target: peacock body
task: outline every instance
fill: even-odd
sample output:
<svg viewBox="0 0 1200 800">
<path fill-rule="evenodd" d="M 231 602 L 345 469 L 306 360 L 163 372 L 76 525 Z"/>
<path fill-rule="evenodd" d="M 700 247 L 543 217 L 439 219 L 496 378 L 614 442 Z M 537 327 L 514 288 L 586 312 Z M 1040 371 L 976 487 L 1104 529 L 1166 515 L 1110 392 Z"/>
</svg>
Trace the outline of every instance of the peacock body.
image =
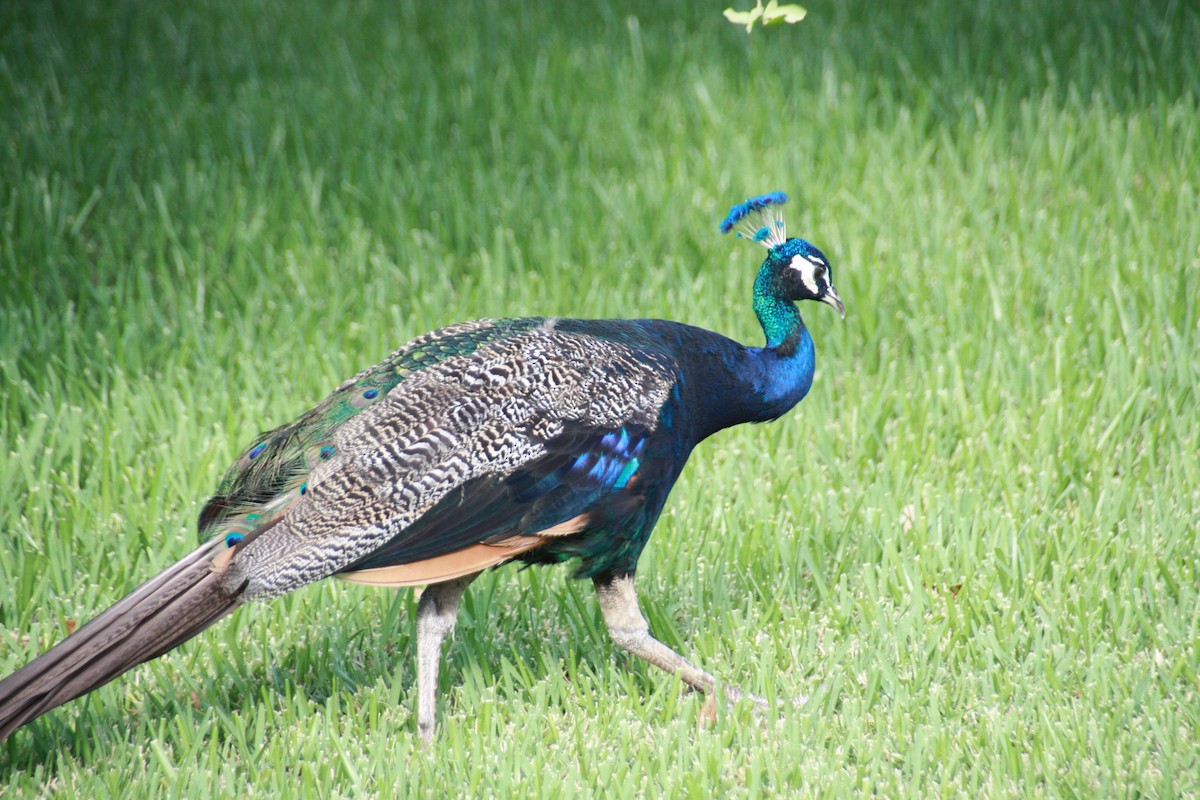
<svg viewBox="0 0 1200 800">
<path fill-rule="evenodd" d="M 618 644 L 707 692 L 717 681 L 651 637 L 631 585 L 637 561 L 692 449 L 711 434 L 734 424 L 774 420 L 799 402 L 811 387 L 815 367 L 813 343 L 794 302 L 812 298 L 842 309 L 826 258 L 812 244 L 785 236 L 778 208 L 786 198 L 777 194 L 752 199 L 732 209 L 721 230 L 741 225 L 747 237 L 769 249 L 754 286 L 754 307 L 766 335 L 765 347 L 748 347 L 708 330 L 665 320 L 584 320 L 543 317 L 465 322 L 422 335 L 340 386 L 329 398 L 293 422 L 261 435 L 240 455 L 200 514 L 199 529 L 205 544 L 22 670 L 0 682 L 0 739 L 42 713 L 183 642 L 248 600 L 267 600 L 331 575 L 362 584 L 427 586 L 418 610 L 419 728 L 425 737 L 432 735 L 436 676 L 441 643 L 453 626 L 459 600 L 470 581 L 483 570 L 513 560 L 539 565 L 578 559 L 575 575 L 594 580 L 608 627 Z"/>
</svg>

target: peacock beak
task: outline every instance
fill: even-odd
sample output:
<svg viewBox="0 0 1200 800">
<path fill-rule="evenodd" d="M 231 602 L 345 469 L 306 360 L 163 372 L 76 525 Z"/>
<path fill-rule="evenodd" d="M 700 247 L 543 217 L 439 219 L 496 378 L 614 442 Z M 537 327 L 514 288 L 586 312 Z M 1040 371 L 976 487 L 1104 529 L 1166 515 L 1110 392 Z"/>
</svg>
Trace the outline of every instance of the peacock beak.
<svg viewBox="0 0 1200 800">
<path fill-rule="evenodd" d="M 845 307 L 842 301 L 838 295 L 834 287 L 830 286 L 821 298 L 821 301 L 835 308 L 839 313 L 843 320 L 845 317 Z"/>
</svg>

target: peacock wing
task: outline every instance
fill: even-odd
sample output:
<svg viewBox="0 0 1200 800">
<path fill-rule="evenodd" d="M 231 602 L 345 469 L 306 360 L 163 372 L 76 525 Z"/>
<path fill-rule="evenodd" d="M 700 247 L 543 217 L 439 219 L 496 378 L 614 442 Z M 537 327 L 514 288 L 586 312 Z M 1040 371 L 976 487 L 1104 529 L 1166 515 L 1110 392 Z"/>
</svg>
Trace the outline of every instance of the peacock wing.
<svg viewBox="0 0 1200 800">
<path fill-rule="evenodd" d="M 342 383 L 327 399 L 294 421 L 259 435 L 241 454 L 225 474 L 214 496 L 205 504 L 199 516 L 198 529 L 202 541 L 223 536 L 230 547 L 275 525 L 307 494 L 311 474 L 336 455 L 339 432 L 349 421 L 380 404 L 387 395 L 411 376 L 452 359 L 468 356 L 480 347 L 533 328 L 542 323 L 540 318 L 479 320 L 451 326 L 422 335 L 393 352 L 387 359 Z"/>
<path fill-rule="evenodd" d="M 677 377 L 677 365 L 661 352 L 556 330 L 552 320 L 530 325 L 419 370 L 395 385 L 379 403 L 346 420 L 334 431 L 330 457 L 308 473 L 304 492 L 283 514 L 281 523 L 243 541 L 232 565 L 231 580 L 248 580 L 248 596 L 271 597 L 339 571 L 375 569 L 443 557 L 480 544 L 494 546 L 511 538 L 575 532 L 587 523 L 585 514 L 608 487 L 626 486 L 633 472 L 622 476 L 658 425 L 660 411 Z M 508 544 L 527 549 L 538 543 L 525 537 Z"/>
<path fill-rule="evenodd" d="M 569 423 L 569 430 L 544 444 L 544 453 L 508 474 L 487 474 L 457 485 L 410 525 L 399 530 L 389 541 L 341 570 L 339 576 L 352 582 L 393 585 L 410 585 L 437 582 L 484 569 L 546 544 L 550 540 L 603 526 L 612 516 L 625 516 L 643 499 L 635 484 L 641 459 L 652 431 L 635 423 L 607 431 Z"/>
</svg>

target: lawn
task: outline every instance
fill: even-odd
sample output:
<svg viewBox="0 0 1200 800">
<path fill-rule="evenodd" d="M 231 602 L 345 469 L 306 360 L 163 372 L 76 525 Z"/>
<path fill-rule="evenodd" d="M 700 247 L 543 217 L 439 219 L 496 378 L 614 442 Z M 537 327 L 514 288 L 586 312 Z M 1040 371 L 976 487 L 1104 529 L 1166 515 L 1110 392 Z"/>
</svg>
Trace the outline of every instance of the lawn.
<svg viewBox="0 0 1200 800">
<path fill-rule="evenodd" d="M 590 586 L 561 569 L 497 569 L 471 588 L 441 677 L 442 731 L 429 753 L 415 737 L 414 594 L 327 582 L 247 610 L 172 653 L 41 719 L 0 745 L 0 797 L 711 796 L 1195 796 L 1200 793 L 1200 65 L 1200 12 L 1188 2 L 811 2 L 805 22 L 747 33 L 722 19 L 723 3 L 331 2 L 284 0 L 56 3 L 13 0 L 0 8 L 0 675 L 15 669 L 195 545 L 195 516 L 227 466 L 256 433 L 297 416 L 347 377 L 423 330 L 484 315 L 671 317 L 760 344 L 749 288 L 763 253 L 716 233 L 728 205 L 761 191 L 787 190 L 790 228 L 829 255 L 848 314 L 844 323 L 824 305 L 803 308 L 819 353 L 815 385 L 801 407 L 777 423 L 725 431 L 697 449 L 639 566 L 642 605 L 655 633 L 723 678 L 773 698 L 807 698 L 763 719 L 739 707 L 704 725 L 703 701 L 609 643 Z"/>
</svg>

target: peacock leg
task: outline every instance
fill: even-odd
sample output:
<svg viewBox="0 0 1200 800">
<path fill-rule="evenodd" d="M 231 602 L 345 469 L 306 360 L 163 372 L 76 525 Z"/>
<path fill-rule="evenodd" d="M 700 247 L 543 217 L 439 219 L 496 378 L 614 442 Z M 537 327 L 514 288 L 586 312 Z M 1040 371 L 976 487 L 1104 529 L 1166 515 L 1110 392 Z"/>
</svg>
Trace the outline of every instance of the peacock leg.
<svg viewBox="0 0 1200 800">
<path fill-rule="evenodd" d="M 427 586 L 420 597 L 417 613 L 417 671 L 418 693 L 418 732 L 425 745 L 431 744 L 436 724 L 436 693 L 442 643 L 454 629 L 460 602 L 467 587 L 479 573 L 475 573 L 452 580 Z"/>
<path fill-rule="evenodd" d="M 692 689 L 711 696 L 719 683 L 714 677 L 650 635 L 648 624 L 640 612 L 632 575 L 596 577 L 594 582 L 603 615 L 610 634 L 615 643 L 628 652 L 678 677 Z M 765 699 L 725 683 L 723 687 L 724 697 L 731 705 L 744 697 L 762 710 L 768 708 Z"/>
</svg>

